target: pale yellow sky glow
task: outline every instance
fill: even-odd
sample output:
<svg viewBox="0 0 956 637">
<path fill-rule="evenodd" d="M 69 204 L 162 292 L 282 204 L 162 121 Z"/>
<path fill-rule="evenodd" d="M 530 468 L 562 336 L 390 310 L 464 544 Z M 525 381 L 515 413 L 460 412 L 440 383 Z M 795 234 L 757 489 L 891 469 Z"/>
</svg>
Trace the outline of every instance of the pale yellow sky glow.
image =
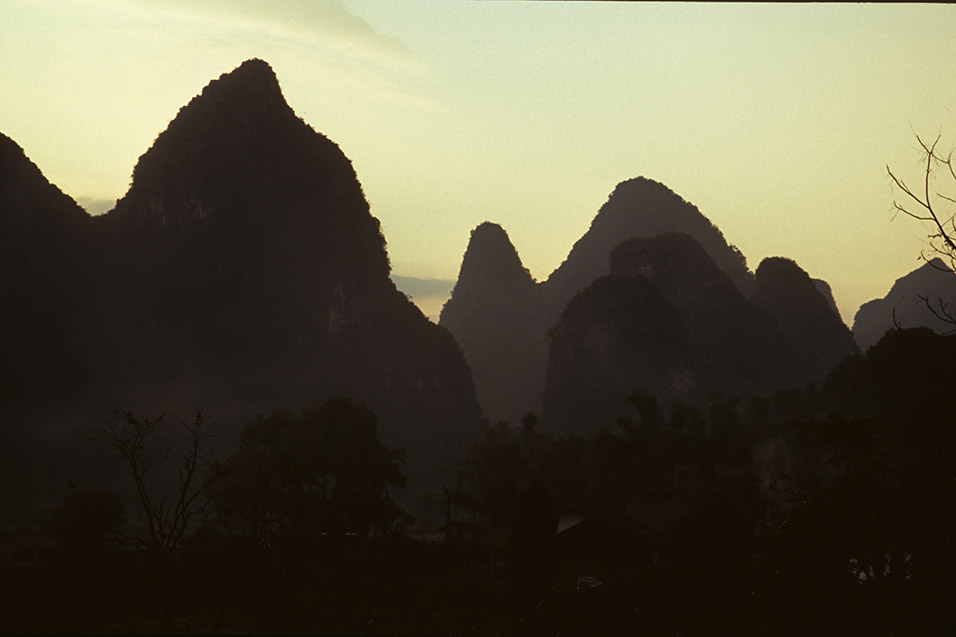
<svg viewBox="0 0 956 637">
<path fill-rule="evenodd" d="M 747 257 L 752 269 L 767 255 L 793 257 L 810 275 L 828 280 L 847 323 L 862 302 L 885 294 L 893 280 L 916 267 L 925 231 L 910 219 L 893 219 L 887 164 L 913 180 L 920 175 L 914 135 L 942 136 L 947 150 L 956 144 L 956 76 L 956 8 L 946 5 L 449 2 L 190 0 L 0 0 L 0 130 L 20 144 L 48 178 L 94 212 L 126 192 L 134 163 L 181 108 L 211 80 L 254 56 L 273 65 L 291 107 L 317 130 L 334 139 L 353 162 L 375 215 L 382 221 L 396 274 L 454 279 L 471 229 L 486 219 L 505 226 L 531 274 L 543 280 L 564 258 L 619 181 L 641 175 L 660 181 L 700 208 Z"/>
</svg>

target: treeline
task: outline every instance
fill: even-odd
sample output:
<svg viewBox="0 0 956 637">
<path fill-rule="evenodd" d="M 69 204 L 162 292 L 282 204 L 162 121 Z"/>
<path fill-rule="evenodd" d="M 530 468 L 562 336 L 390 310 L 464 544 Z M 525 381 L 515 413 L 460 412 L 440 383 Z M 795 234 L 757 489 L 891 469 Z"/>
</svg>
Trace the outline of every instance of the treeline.
<svg viewBox="0 0 956 637">
<path fill-rule="evenodd" d="M 237 448 L 223 461 L 205 455 L 210 428 L 201 414 L 185 424 L 123 416 L 95 437 L 111 448 L 131 477 L 138 506 L 124 509 L 118 495 L 89 489 L 74 489 L 52 520 L 59 548 L 46 570 L 3 574 L 20 579 L 7 629 L 343 633 L 368 634 L 651 634 L 944 634 L 955 626 L 950 608 L 956 552 L 956 436 L 948 361 L 956 360 L 956 339 L 921 330 L 892 331 L 865 355 L 846 358 L 820 386 L 743 400 L 712 394 L 705 405 L 661 405 L 639 390 L 630 395 L 623 416 L 588 435 L 551 436 L 535 416 L 487 427 L 441 485 L 444 525 L 423 530 L 402 506 L 403 454 L 381 444 L 375 414 L 359 404 L 340 398 L 298 413 L 278 411 L 244 426 Z"/>
</svg>

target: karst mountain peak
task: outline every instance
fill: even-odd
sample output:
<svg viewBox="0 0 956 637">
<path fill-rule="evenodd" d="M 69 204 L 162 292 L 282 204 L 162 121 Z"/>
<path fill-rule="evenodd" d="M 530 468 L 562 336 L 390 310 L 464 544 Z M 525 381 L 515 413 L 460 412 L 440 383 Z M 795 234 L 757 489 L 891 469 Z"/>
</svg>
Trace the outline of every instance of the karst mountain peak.
<svg viewBox="0 0 956 637">
<path fill-rule="evenodd" d="M 507 233 L 500 225 L 485 221 L 473 230 L 461 266 L 458 283 L 461 288 L 479 288 L 485 285 L 492 285 L 499 289 L 503 286 L 508 287 L 527 287 L 533 285 L 534 281 L 529 272 L 523 265 L 519 256 Z"/>
<path fill-rule="evenodd" d="M 468 442 L 481 420 L 471 374 L 450 333 L 432 324 L 393 284 L 384 236 L 350 161 L 339 146 L 298 117 L 283 96 L 275 73 L 265 61 L 253 59 L 211 81 L 180 110 L 137 161 L 129 189 L 109 213 L 92 217 L 49 183 L 13 142 L 0 139 L 0 165 L 16 182 L 9 186 L 0 176 L 0 219 L 54 219 L 57 223 L 23 223 L 0 262 L 0 295 L 12 302 L 0 315 L 0 327 L 19 335 L 17 348 L 8 348 L 9 365 L 0 372 L 0 404 L 13 414 L 45 400 L 79 419 L 95 419 L 118 404 L 137 412 L 187 413 L 197 408 L 231 414 L 233 423 L 284 405 L 294 410 L 336 395 L 364 402 L 380 419 L 385 440 L 406 449 L 411 483 L 436 470 L 440 461 Z"/>
<path fill-rule="evenodd" d="M 211 82 L 185 105 L 137 162 L 128 192 L 117 204 L 115 213 L 134 226 L 160 227 L 175 234 L 211 218 L 213 226 L 225 223 L 286 223 L 292 216 L 312 217 L 313 232 L 321 232 L 323 224 L 363 223 L 354 212 L 369 209 L 351 162 L 336 144 L 300 119 L 285 100 L 273 69 L 261 59 L 251 59 Z M 379 234 L 378 223 L 364 231 Z"/>
</svg>

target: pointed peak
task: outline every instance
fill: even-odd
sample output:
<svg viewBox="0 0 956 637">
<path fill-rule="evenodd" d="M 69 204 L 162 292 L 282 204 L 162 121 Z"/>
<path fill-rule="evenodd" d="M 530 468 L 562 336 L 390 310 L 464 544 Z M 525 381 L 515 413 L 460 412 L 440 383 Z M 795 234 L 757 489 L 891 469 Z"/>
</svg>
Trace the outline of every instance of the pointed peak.
<svg viewBox="0 0 956 637">
<path fill-rule="evenodd" d="M 652 179 L 642 176 L 638 176 L 633 178 L 625 180 L 617 184 L 613 194 L 618 193 L 622 193 L 632 191 L 656 191 L 669 193 L 677 195 L 672 190 L 662 183 Z"/>
<path fill-rule="evenodd" d="M 281 94 L 278 79 L 271 66 L 266 62 L 257 58 L 253 58 L 246 61 L 232 71 L 225 73 L 205 87 L 202 94 L 239 90 L 243 92 L 254 91 L 266 91 Z"/>
<path fill-rule="evenodd" d="M 228 75 L 237 75 L 239 74 L 254 75 L 271 78 L 271 81 L 277 83 L 277 78 L 271 66 L 265 61 L 259 58 L 250 58 L 242 63 L 230 73 L 223 74 L 222 78 Z"/>
<path fill-rule="evenodd" d="M 285 102 L 276 74 L 268 63 L 260 59 L 255 58 L 246 61 L 232 71 L 223 74 L 217 79 L 212 81 L 179 112 L 178 120 L 186 113 L 196 110 L 207 110 L 219 118 L 231 119 L 237 122 L 248 122 L 249 118 L 263 114 L 278 105 L 291 111 Z"/>
<path fill-rule="evenodd" d="M 219 181 L 229 183 L 232 178 L 219 171 L 225 171 L 240 158 L 261 157 L 269 145 L 288 136 L 305 125 L 296 116 L 283 97 L 277 77 L 269 64 L 260 59 L 251 59 L 208 83 L 199 94 L 182 107 L 166 129 L 158 135 L 152 146 L 140 157 L 133 171 L 133 183 L 124 200 L 138 199 L 138 206 L 150 206 L 151 193 L 160 192 L 179 201 L 204 196 L 201 185 Z M 129 202 L 124 201 L 117 206 L 124 209 Z"/>
<path fill-rule="evenodd" d="M 463 259 L 456 287 L 459 293 L 461 289 L 482 288 L 488 286 L 532 286 L 534 282 L 529 272 L 523 265 L 517 252 L 504 229 L 500 225 L 485 221 L 472 231 L 470 240 Z"/>
<path fill-rule="evenodd" d="M 492 222 L 485 221 L 479 225 L 472 231 L 468 249 L 470 250 L 475 246 L 506 245 L 514 251 L 514 248 L 507 233 L 502 226 Z"/>
<path fill-rule="evenodd" d="M 486 221 L 475 228 L 472 232 L 462 265 L 462 275 L 467 270 L 493 267 L 497 268 L 504 267 L 510 270 L 524 270 L 516 250 L 507 233 L 500 225 Z"/>
</svg>

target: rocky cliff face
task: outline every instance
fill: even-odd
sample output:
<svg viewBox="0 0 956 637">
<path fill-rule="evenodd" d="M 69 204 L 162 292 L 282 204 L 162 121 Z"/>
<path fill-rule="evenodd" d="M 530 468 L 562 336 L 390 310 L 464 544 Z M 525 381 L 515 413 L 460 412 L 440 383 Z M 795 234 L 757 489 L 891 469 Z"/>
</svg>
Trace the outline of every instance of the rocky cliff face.
<svg viewBox="0 0 956 637">
<path fill-rule="evenodd" d="M 251 60 L 214 81 L 180 111 L 136 165 L 129 191 L 109 214 L 90 219 L 48 190 L 38 207 L 49 216 L 73 216 L 78 220 L 62 226 L 70 241 L 82 235 L 82 276 L 91 282 L 83 305 L 91 319 L 47 328 L 51 336 L 81 330 L 95 370 L 87 397 L 89 411 L 100 422 L 114 409 L 133 409 L 146 415 L 161 411 L 187 413 L 198 408 L 237 420 L 285 405 L 296 408 L 340 394 L 365 403 L 379 414 L 388 444 L 407 447 L 409 474 L 450 462 L 476 432 L 481 419 L 470 373 L 450 333 L 430 323 L 391 282 L 384 239 L 349 160 L 335 144 L 300 120 L 286 103 L 272 69 L 262 60 Z M 31 284 L 54 269 L 18 267 L 17 273 Z M 65 349 L 54 357 L 69 368 L 75 356 Z M 54 236 L 43 230 L 34 234 L 32 248 Z M 51 292 L 58 303 L 69 303 L 71 297 Z M 37 336 L 25 348 L 39 347 L 43 340 Z"/>
<path fill-rule="evenodd" d="M 540 409 L 540 391 L 533 390 L 543 386 L 543 371 L 546 358 L 545 331 L 541 314 L 540 290 L 520 259 L 504 230 L 498 225 L 486 222 L 477 227 L 472 233 L 452 296 L 443 308 L 439 323 L 454 334 L 473 372 L 477 394 L 487 420 L 494 423 L 505 419 L 515 423 L 522 414 Z"/>
<path fill-rule="evenodd" d="M 820 291 L 820 285 L 814 280 L 792 260 L 779 257 L 763 259 L 756 272 L 752 301 L 775 319 L 778 324 L 798 348 L 802 362 L 808 371 L 808 379 L 820 379 L 845 357 L 859 353 L 852 334 L 833 307 L 831 298 Z"/>
<path fill-rule="evenodd" d="M 887 331 L 896 327 L 906 328 L 927 327 L 939 333 L 949 332 L 953 326 L 937 318 L 927 306 L 927 300 L 939 313 L 941 300 L 950 313 L 956 310 L 956 275 L 939 259 L 934 259 L 896 281 L 884 298 L 870 301 L 862 305 L 855 316 L 853 326 L 853 334 L 860 348 L 865 351 L 878 342 Z"/>
</svg>

